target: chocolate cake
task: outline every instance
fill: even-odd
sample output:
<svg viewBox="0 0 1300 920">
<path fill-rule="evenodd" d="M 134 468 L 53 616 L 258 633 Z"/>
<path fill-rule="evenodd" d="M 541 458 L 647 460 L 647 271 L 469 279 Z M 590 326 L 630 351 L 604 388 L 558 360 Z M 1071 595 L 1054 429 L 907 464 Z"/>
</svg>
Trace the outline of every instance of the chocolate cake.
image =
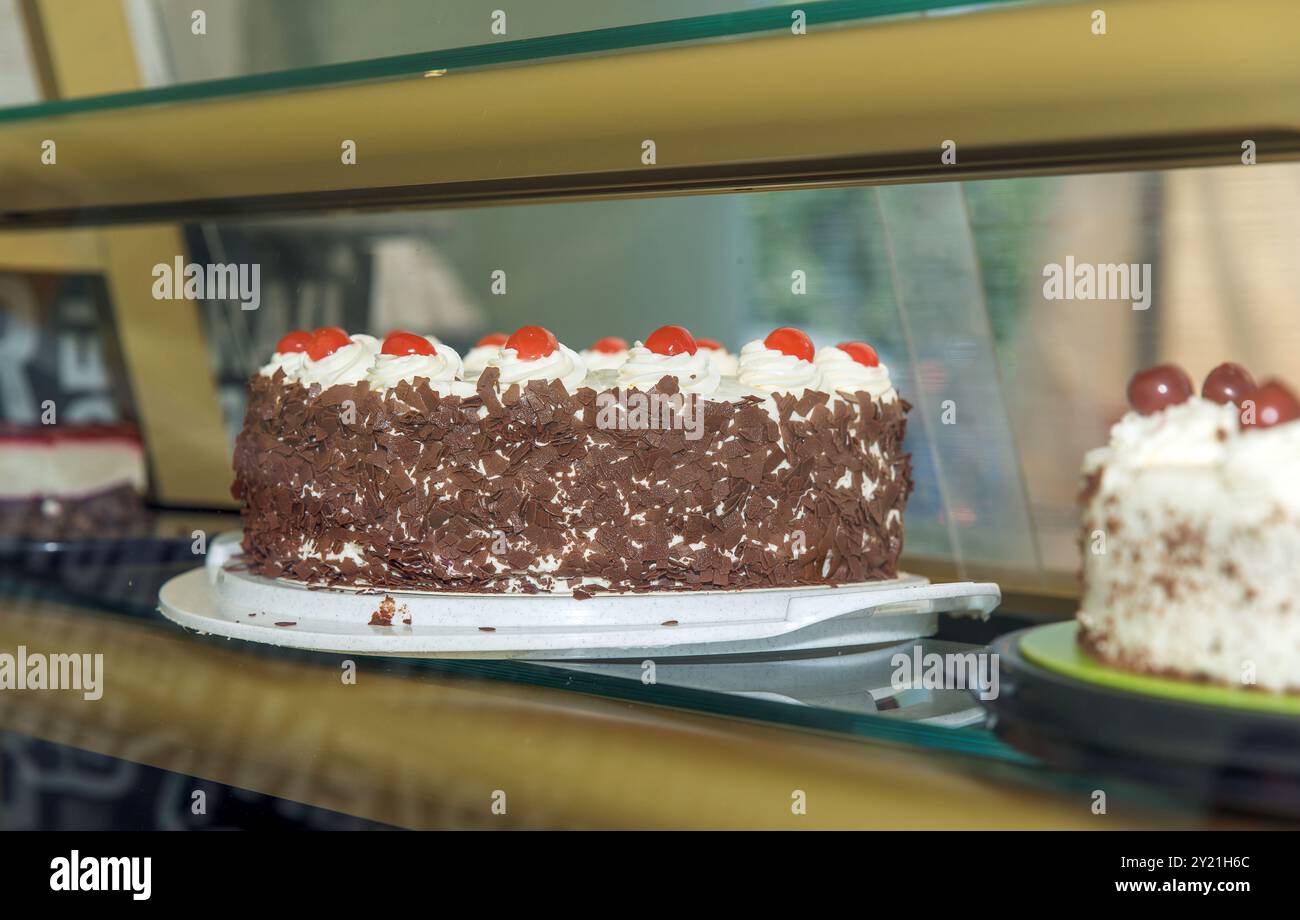
<svg viewBox="0 0 1300 920">
<path fill-rule="evenodd" d="M 1083 463 L 1083 594 L 1079 615 L 1081 644 L 1090 654 L 1108 664 L 1131 671 L 1281 692 L 1300 692 L 1300 423 L 1300 402 L 1289 388 L 1275 380 L 1256 386 L 1250 374 L 1238 365 L 1224 364 L 1210 372 L 1198 397 L 1186 372 L 1164 365 L 1138 374 L 1128 386 L 1132 410 L 1112 428 L 1110 445 L 1090 452 Z"/>
<path fill-rule="evenodd" d="M 895 577 L 903 539 L 902 514 L 911 486 L 910 456 L 902 448 L 908 404 L 898 397 L 873 350 L 860 342 L 817 351 L 799 330 L 779 330 L 742 351 L 738 378 L 722 377 L 710 356 L 682 327 L 664 327 L 629 349 L 618 367 L 589 372 L 580 356 L 539 327 L 523 327 L 488 357 L 479 376 L 467 375 L 458 354 L 443 345 L 408 333 L 392 333 L 384 343 L 332 329 L 286 335 L 273 359 L 250 383 L 246 420 L 236 443 L 234 495 L 243 501 L 244 560 L 253 573 L 317 585 L 391 589 L 526 593 L 760 588 L 851 583 Z"/>
</svg>

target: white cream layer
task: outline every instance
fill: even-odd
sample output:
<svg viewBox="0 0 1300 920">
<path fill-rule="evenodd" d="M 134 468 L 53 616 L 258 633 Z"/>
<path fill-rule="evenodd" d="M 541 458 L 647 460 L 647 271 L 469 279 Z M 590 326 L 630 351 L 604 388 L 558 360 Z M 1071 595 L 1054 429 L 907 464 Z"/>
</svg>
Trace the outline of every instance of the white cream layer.
<svg viewBox="0 0 1300 920">
<path fill-rule="evenodd" d="M 131 440 L 110 438 L 81 440 L 70 438 L 53 442 L 17 439 L 0 442 L 0 498 L 9 499 L 41 497 L 71 499 L 101 492 L 127 484 L 142 493 L 146 483 L 145 463 L 141 446 Z"/>
<path fill-rule="evenodd" d="M 589 371 L 617 370 L 629 359 L 629 350 L 622 350 L 614 352 L 602 352 L 588 349 L 581 352 L 581 356 Z"/>
<path fill-rule="evenodd" d="M 832 394 L 866 392 L 874 399 L 884 402 L 895 402 L 898 397 L 893 387 L 887 367 L 882 364 L 872 367 L 861 364 L 845 351 L 837 346 L 821 348 L 816 354 L 814 363 L 819 376 L 817 388 Z"/>
<path fill-rule="evenodd" d="M 368 335 L 359 334 L 351 336 L 351 342 L 317 361 L 307 359 L 294 379 L 306 387 L 317 383 L 323 389 L 340 384 L 349 385 L 356 384 L 365 379 L 374 363 L 381 346 L 377 339 Z"/>
<path fill-rule="evenodd" d="M 767 347 L 760 339 L 748 343 L 741 349 L 737 378 L 741 384 L 768 392 L 800 393 L 807 389 L 818 389 L 819 376 L 815 363 Z"/>
<path fill-rule="evenodd" d="M 501 350 L 501 346 L 495 345 L 484 345 L 482 346 L 475 346 L 466 353 L 463 360 L 463 372 L 466 379 L 477 377 L 493 358 L 498 356 Z"/>
<path fill-rule="evenodd" d="M 716 393 L 722 377 L 704 349 L 699 349 L 694 354 L 683 352 L 670 356 L 652 352 L 638 341 L 630 350 L 627 360 L 618 370 L 618 381 L 620 386 L 632 389 L 650 389 L 665 376 L 677 377 L 679 392 L 708 396 Z"/>
<path fill-rule="evenodd" d="M 580 355 L 560 343 L 554 352 L 548 355 L 534 359 L 521 359 L 514 348 L 502 348 L 499 354 L 489 361 L 489 365 L 500 368 L 499 389 L 516 383 L 521 385 L 533 380 L 560 381 L 569 393 L 575 392 L 583 383 L 587 375 L 587 368 Z"/>
<path fill-rule="evenodd" d="M 258 374 L 264 377 L 273 377 L 277 370 L 283 370 L 286 377 L 291 380 L 297 379 L 302 369 L 309 359 L 305 352 L 275 352 L 268 363 L 259 369 Z"/>
<path fill-rule="evenodd" d="M 738 357 L 724 350 L 711 349 L 701 346 L 700 351 L 705 352 L 722 377 L 735 377 L 739 369 L 739 361 Z"/>
<path fill-rule="evenodd" d="M 417 378 L 423 378 L 429 381 L 430 388 L 441 395 L 469 396 L 476 392 L 473 385 L 462 381 L 463 369 L 460 357 L 454 349 L 439 343 L 435 347 L 435 353 L 431 355 L 408 355 L 400 356 L 380 354 L 366 378 L 372 389 L 382 393 L 403 382 L 411 383 Z"/>
</svg>

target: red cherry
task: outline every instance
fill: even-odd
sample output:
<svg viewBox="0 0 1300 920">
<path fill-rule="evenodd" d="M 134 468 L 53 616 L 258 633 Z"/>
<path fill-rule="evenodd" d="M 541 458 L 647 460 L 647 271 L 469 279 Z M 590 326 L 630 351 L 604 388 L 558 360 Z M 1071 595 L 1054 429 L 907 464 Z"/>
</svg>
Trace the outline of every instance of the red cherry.
<svg viewBox="0 0 1300 920">
<path fill-rule="evenodd" d="M 312 333 L 302 330 L 296 330 L 288 333 L 279 340 L 275 349 L 276 353 L 298 353 L 307 351 L 313 338 Z"/>
<path fill-rule="evenodd" d="M 509 339 L 504 333 L 494 332 L 483 336 L 476 344 L 476 347 L 495 346 L 504 346 Z"/>
<path fill-rule="evenodd" d="M 1246 407 L 1252 402 L 1255 411 L 1252 424 L 1247 425 L 1243 422 L 1246 428 L 1269 428 L 1300 419 L 1300 399 L 1284 384 L 1276 380 L 1270 380 L 1261 385 L 1245 399 Z"/>
<path fill-rule="evenodd" d="M 381 343 L 390 337 L 401 333 L 410 334 L 406 330 L 394 328 L 390 330 L 387 334 L 380 339 Z M 439 343 L 441 341 L 435 336 L 430 335 L 428 336 L 420 336 L 431 344 Z"/>
<path fill-rule="evenodd" d="M 550 355 L 558 349 L 558 342 L 555 336 L 548 330 L 540 326 L 531 325 L 521 327 L 512 334 L 505 343 L 505 348 L 514 349 L 521 360 L 533 360 Z"/>
<path fill-rule="evenodd" d="M 624 339 L 614 336 L 609 336 L 600 339 L 591 345 L 591 350 L 596 352 L 608 354 L 623 352 L 628 350 L 628 343 Z"/>
<path fill-rule="evenodd" d="M 715 340 L 706 338 L 697 338 L 696 343 L 698 347 L 707 349 L 713 351 L 717 351 L 726 353 L 727 349 L 719 342 Z"/>
<path fill-rule="evenodd" d="M 688 330 L 679 325 L 665 325 L 654 331 L 645 341 L 645 347 L 652 352 L 661 355 L 670 356 L 682 353 L 695 354 L 697 350 L 697 342 Z"/>
<path fill-rule="evenodd" d="M 320 360 L 352 342 L 350 338 L 340 327 L 323 327 L 314 333 L 312 341 L 307 350 L 308 356 L 313 360 Z"/>
<path fill-rule="evenodd" d="M 423 355 L 433 355 L 436 349 L 425 337 L 408 332 L 396 331 L 389 334 L 384 341 L 381 354 L 396 356 Z"/>
<path fill-rule="evenodd" d="M 1139 414 L 1146 416 L 1186 401 L 1194 394 L 1193 386 L 1186 372 L 1174 365 L 1161 365 L 1136 373 L 1129 382 L 1127 392 L 1129 403 Z"/>
<path fill-rule="evenodd" d="M 1257 387 L 1251 374 L 1241 365 L 1231 362 L 1227 362 L 1219 365 L 1211 371 L 1203 383 L 1202 396 L 1207 399 L 1220 404 L 1232 403 L 1240 407 L 1243 400 L 1251 395 Z"/>
<path fill-rule="evenodd" d="M 312 335 L 315 336 L 327 331 L 334 331 L 348 337 L 346 330 L 339 326 L 324 326 L 313 330 Z"/>
<path fill-rule="evenodd" d="M 781 327 L 770 333 L 764 341 L 766 347 L 806 361 L 812 361 L 815 353 L 815 348 L 810 338 L 802 331 L 793 327 Z"/>
<path fill-rule="evenodd" d="M 858 363 L 868 367 L 877 367 L 880 363 L 876 350 L 871 346 L 863 342 L 853 341 L 838 344 L 838 348 L 848 354 Z"/>
</svg>

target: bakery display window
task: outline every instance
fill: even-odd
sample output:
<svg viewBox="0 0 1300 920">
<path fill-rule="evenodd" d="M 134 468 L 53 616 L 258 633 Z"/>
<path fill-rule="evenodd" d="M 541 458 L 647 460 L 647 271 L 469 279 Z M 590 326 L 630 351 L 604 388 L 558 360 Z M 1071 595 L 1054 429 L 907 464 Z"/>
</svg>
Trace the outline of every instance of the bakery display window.
<svg viewBox="0 0 1300 920">
<path fill-rule="evenodd" d="M 1283 52 L 1282 5 L 1255 0 L 1218 30 L 1164 2 L 1126 4 L 1110 21 L 1077 3 L 558 4 L 549 13 L 479 4 L 226 3 L 199 11 L 164 0 L 64 10 L 45 2 L 0 7 L 19 66 L 0 72 L 0 644 L 3 791 L 9 827 L 791 827 L 804 818 L 785 788 L 817 787 L 821 827 L 1273 827 L 1300 816 L 1295 616 L 1297 379 L 1295 63 Z M 87 655 L 71 686 L 29 686 L 29 661 L 69 651 Z M 77 54 L 89 34 L 103 35 L 103 62 Z"/>
</svg>

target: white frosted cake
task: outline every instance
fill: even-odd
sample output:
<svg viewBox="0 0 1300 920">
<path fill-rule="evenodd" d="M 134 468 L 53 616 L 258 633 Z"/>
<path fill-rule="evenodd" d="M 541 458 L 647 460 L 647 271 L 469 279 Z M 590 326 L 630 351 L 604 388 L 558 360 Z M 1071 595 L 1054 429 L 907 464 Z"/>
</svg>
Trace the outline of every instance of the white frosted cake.
<svg viewBox="0 0 1300 920">
<path fill-rule="evenodd" d="M 1189 377 L 1177 367 L 1163 366 L 1136 375 L 1128 388 L 1132 410 L 1113 427 L 1109 445 L 1089 452 L 1083 464 L 1083 587 L 1079 640 L 1091 654 L 1109 664 L 1135 671 L 1280 692 L 1300 692 L 1300 423 L 1300 403 L 1285 385 L 1271 381 L 1259 386 L 1238 365 L 1222 365 L 1208 375 L 1200 397 L 1194 394 Z"/>
</svg>

